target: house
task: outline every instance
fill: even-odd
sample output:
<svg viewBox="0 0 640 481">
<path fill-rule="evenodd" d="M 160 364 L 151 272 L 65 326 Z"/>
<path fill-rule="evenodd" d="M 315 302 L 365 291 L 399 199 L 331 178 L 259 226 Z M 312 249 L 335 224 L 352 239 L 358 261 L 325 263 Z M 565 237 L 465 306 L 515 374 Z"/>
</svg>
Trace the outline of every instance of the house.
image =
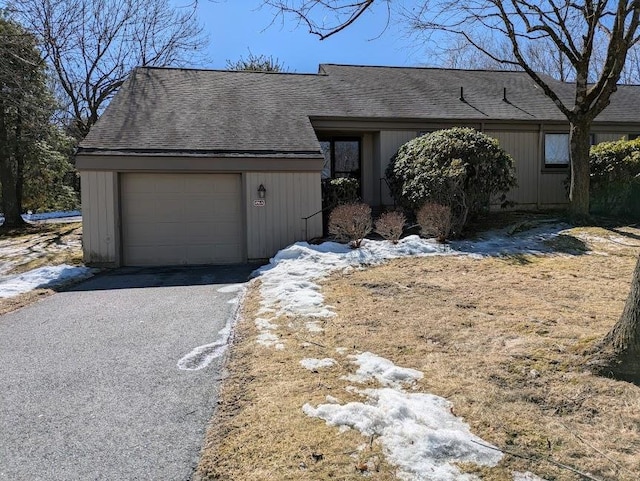
<svg viewBox="0 0 640 481">
<path fill-rule="evenodd" d="M 524 72 L 329 65 L 321 65 L 318 74 L 241 72 L 141 67 L 134 71 L 78 149 L 76 164 L 81 176 L 85 262 L 100 265 L 166 265 L 228 263 L 267 258 L 291 242 L 319 236 L 322 232 L 321 178 L 348 176 L 360 179 L 362 200 L 374 206 L 393 203 L 384 180 L 385 167 L 400 145 L 425 132 L 453 126 L 471 126 L 496 138 L 515 159 L 519 186 L 509 195 L 519 208 L 558 208 L 568 203 L 564 182 L 568 171 L 568 123 L 556 107 Z M 640 135 L 640 86 L 620 86 L 610 105 L 593 123 L 593 142 Z M 573 86 L 548 79 L 570 100 Z"/>
</svg>

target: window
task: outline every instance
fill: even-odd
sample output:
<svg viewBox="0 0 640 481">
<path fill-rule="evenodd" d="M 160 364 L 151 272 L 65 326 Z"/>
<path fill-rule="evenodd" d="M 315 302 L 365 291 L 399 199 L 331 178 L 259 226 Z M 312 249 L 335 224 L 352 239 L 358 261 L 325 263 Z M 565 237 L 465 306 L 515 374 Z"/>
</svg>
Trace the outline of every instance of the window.
<svg viewBox="0 0 640 481">
<path fill-rule="evenodd" d="M 360 139 L 333 138 L 321 140 L 320 143 L 324 156 L 324 163 L 322 171 L 322 178 L 325 179 L 343 177 L 348 177 L 360 179 Z"/>
<path fill-rule="evenodd" d="M 545 134 L 545 167 L 552 168 L 561 168 L 568 167 L 570 155 L 569 142 L 569 134 L 557 134 Z"/>
<path fill-rule="evenodd" d="M 640 137 L 640 134 L 638 133 L 631 133 L 627 135 L 627 139 L 630 140 L 634 140 Z"/>
</svg>

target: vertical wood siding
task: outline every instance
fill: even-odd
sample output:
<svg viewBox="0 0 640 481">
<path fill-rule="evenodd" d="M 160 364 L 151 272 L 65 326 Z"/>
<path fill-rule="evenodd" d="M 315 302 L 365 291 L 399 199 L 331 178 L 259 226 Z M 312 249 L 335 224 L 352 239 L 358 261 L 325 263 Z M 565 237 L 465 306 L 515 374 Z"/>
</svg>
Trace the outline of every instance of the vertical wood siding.
<svg viewBox="0 0 640 481">
<path fill-rule="evenodd" d="M 513 157 L 514 161 L 518 186 L 514 188 L 507 194 L 507 198 L 512 201 L 516 202 L 516 208 L 521 207 L 534 207 L 539 203 L 538 193 L 539 177 L 541 170 L 541 161 L 539 143 L 539 133 L 535 131 L 528 132 L 490 131 L 485 131 L 486 134 L 498 140 L 501 147 Z M 541 197 L 544 197 L 544 193 L 540 192 Z"/>
<path fill-rule="evenodd" d="M 81 176 L 81 199 L 83 223 L 83 249 L 84 261 L 89 264 L 118 266 L 120 262 L 118 196 L 118 176 L 117 172 L 92 171 L 82 171 Z"/>
<path fill-rule="evenodd" d="M 377 198 L 374 198 L 375 181 L 373 154 L 373 135 L 370 133 L 365 133 L 362 137 L 361 159 L 362 179 L 362 191 L 361 193 L 363 202 L 372 205 L 377 203 Z"/>
<path fill-rule="evenodd" d="M 624 138 L 626 138 L 627 134 L 625 133 L 596 133 L 595 136 L 595 141 L 596 143 L 607 142 L 611 142 L 620 140 Z"/>
<path fill-rule="evenodd" d="M 263 259 L 271 257 L 280 249 L 297 241 L 305 240 L 305 221 L 301 219 L 322 210 L 320 173 L 271 173 L 249 172 L 244 175 L 244 184 L 247 225 L 247 253 L 249 259 Z M 322 235 L 322 215 L 318 214 L 308 220 L 308 239 Z M 258 199 L 257 189 L 261 183 L 266 189 L 265 206 L 254 206 L 254 200 Z"/>
<path fill-rule="evenodd" d="M 551 207 L 560 207 L 567 204 L 569 202 L 567 190 L 564 183 L 568 176 L 568 171 L 564 170 L 563 172 L 544 172 L 541 174 L 540 185 L 540 208 Z"/>
<path fill-rule="evenodd" d="M 416 130 L 409 131 L 380 131 L 380 145 L 379 150 L 380 154 L 380 170 L 374 173 L 374 182 L 380 184 L 380 179 L 385 177 L 385 172 L 391 158 L 403 144 L 415 138 L 418 135 Z M 374 199 L 377 204 L 381 200 L 381 204 L 389 205 L 393 204 L 393 199 L 390 194 L 389 190 L 384 182 L 382 182 L 381 191 L 381 199 Z"/>
</svg>

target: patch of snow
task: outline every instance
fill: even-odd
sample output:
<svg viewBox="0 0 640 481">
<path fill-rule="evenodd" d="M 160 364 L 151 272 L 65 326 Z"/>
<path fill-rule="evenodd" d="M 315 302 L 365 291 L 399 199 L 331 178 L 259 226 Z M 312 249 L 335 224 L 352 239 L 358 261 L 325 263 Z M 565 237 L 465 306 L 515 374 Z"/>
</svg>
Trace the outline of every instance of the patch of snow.
<svg viewBox="0 0 640 481">
<path fill-rule="evenodd" d="M 229 293 L 240 292 L 244 290 L 245 288 L 245 284 L 241 283 L 237 283 L 239 284 L 231 284 L 218 289 L 217 288 L 217 292 L 222 293 Z"/>
<path fill-rule="evenodd" d="M 22 215 L 23 218 L 28 221 L 35 221 L 53 219 L 57 219 L 69 217 L 77 217 L 81 216 L 81 212 L 78 210 L 74 210 L 72 211 L 57 211 L 53 212 L 37 213 L 33 214 L 27 213 Z"/>
<path fill-rule="evenodd" d="M 60 211 L 41 213 L 32 213 L 28 212 L 24 214 L 22 214 L 22 218 L 26 221 L 37 221 L 53 219 L 60 219 L 70 217 L 81 217 L 81 212 L 77 210 L 72 211 Z M 4 222 L 4 215 L 0 213 L 0 224 Z"/>
<path fill-rule="evenodd" d="M 309 321 L 305 323 L 305 327 L 309 332 L 316 333 L 323 332 L 324 330 L 320 325 L 318 321 Z"/>
<path fill-rule="evenodd" d="M 488 232 L 476 239 L 470 240 L 454 241 L 450 243 L 451 249 L 461 254 L 465 253 L 477 256 L 494 256 L 527 253 L 532 254 L 541 254 L 553 252 L 554 248 L 546 243 L 550 240 L 556 238 L 572 227 L 563 223 L 548 223 L 514 234 L 509 234 L 509 228 L 501 229 Z"/>
<path fill-rule="evenodd" d="M 336 364 L 335 360 L 331 358 L 316 359 L 314 358 L 307 358 L 300 361 L 300 364 L 307 369 L 313 371 L 318 369 L 323 368 L 331 367 Z"/>
<path fill-rule="evenodd" d="M 20 274 L 4 276 L 0 279 L 0 298 L 7 298 L 12 297 L 39 288 L 52 288 L 60 285 L 72 280 L 81 280 L 92 276 L 94 271 L 90 268 L 83 266 L 72 266 L 65 264 L 54 266 L 47 266 L 34 269 Z"/>
<path fill-rule="evenodd" d="M 336 397 L 329 395 L 326 396 L 326 401 L 329 403 L 334 404 L 338 404 L 341 402 Z"/>
<path fill-rule="evenodd" d="M 219 332 L 215 342 L 196 347 L 177 362 L 177 366 L 179 370 L 195 371 L 200 370 L 206 367 L 214 360 L 224 355 L 229 345 L 231 339 L 234 326 L 238 322 L 240 315 L 240 306 L 245 293 L 245 286 L 240 284 L 241 288 L 233 291 L 224 291 L 227 292 L 237 292 L 236 303 L 238 307 L 233 312 L 226 321 L 225 325 Z"/>
<path fill-rule="evenodd" d="M 338 347 L 334 349 L 337 353 L 342 355 L 346 354 L 349 350 L 348 348 L 342 347 Z"/>
<path fill-rule="evenodd" d="M 484 466 L 495 466 L 502 457 L 501 453 L 487 447 L 484 441 L 471 433 L 468 425 L 451 413 L 451 403 L 445 399 L 434 395 L 421 393 L 408 393 L 394 388 L 364 389 L 360 393 L 367 398 L 366 402 L 351 402 L 344 405 L 333 403 L 314 406 L 305 403 L 303 410 L 305 414 L 325 420 L 328 425 L 335 426 L 343 430 L 351 428 L 357 430 L 366 436 L 375 436 L 382 445 L 388 461 L 398 468 L 397 477 L 406 481 L 457 481 L 477 479 L 472 476 L 461 473 L 454 463 L 468 462 Z"/>
<path fill-rule="evenodd" d="M 257 343 L 266 347 L 274 347 L 278 350 L 283 350 L 285 346 L 281 341 L 280 343 L 280 338 L 276 335 L 268 331 L 264 331 L 259 333 L 256 340 Z"/>
<path fill-rule="evenodd" d="M 359 366 L 355 374 L 349 375 L 343 378 L 352 382 L 364 383 L 373 380 L 378 381 L 381 385 L 399 387 L 405 384 L 409 385 L 423 378 L 423 372 L 413 369 L 399 367 L 389 360 L 369 352 L 365 352 L 360 354 L 348 356 L 348 358 L 353 359 L 353 363 Z"/>
<path fill-rule="evenodd" d="M 270 322 L 270 321 L 274 319 L 274 318 L 269 319 L 269 320 L 262 318 L 256 318 L 254 322 L 257 328 L 261 330 L 270 330 L 275 329 L 278 327 L 277 325 Z"/>
</svg>

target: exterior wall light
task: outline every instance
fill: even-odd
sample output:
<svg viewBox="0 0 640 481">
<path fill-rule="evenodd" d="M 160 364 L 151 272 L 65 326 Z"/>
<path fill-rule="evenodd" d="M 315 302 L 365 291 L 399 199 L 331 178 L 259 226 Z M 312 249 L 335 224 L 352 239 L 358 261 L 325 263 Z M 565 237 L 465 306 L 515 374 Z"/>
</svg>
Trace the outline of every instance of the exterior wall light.
<svg viewBox="0 0 640 481">
<path fill-rule="evenodd" d="M 257 190 L 258 191 L 258 195 L 260 199 L 264 199 L 266 195 L 266 189 L 263 184 L 260 184 L 260 185 Z"/>
</svg>

